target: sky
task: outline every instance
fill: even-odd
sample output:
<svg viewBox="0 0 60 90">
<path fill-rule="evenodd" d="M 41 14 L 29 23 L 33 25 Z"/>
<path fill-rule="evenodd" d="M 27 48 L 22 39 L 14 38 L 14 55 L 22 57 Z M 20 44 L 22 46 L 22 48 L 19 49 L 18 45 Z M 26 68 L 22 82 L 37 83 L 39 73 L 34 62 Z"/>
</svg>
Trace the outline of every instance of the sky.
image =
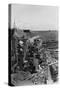
<svg viewBox="0 0 60 90">
<path fill-rule="evenodd" d="M 24 29 L 39 30 L 57 30 L 58 28 L 58 7 L 54 6 L 46 6 L 34 5 L 30 5 L 16 4 L 12 4 L 11 11 L 11 26 L 13 29 L 14 25 L 15 22 L 15 25 L 17 28 Z"/>
</svg>

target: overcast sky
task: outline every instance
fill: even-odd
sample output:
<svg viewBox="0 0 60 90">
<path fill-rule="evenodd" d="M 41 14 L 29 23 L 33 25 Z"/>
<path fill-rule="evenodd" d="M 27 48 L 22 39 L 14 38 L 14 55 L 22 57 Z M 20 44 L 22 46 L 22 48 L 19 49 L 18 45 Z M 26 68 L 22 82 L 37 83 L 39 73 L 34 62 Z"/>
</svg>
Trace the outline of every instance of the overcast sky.
<svg viewBox="0 0 60 90">
<path fill-rule="evenodd" d="M 53 30 L 51 29 L 56 30 L 58 29 L 58 8 L 54 6 L 47 6 L 33 5 L 27 5 L 13 4 L 12 7 L 11 22 L 11 27 L 15 26 L 14 25 L 14 20 L 16 25 L 16 26 L 21 29 L 25 29 L 40 30 Z"/>
</svg>

